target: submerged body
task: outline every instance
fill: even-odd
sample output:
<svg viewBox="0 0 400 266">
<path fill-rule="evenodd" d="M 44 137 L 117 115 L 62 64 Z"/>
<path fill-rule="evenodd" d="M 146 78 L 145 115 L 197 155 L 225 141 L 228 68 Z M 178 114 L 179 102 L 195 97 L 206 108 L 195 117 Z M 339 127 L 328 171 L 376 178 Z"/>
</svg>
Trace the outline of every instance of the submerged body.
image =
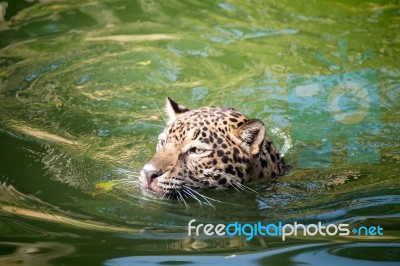
<svg viewBox="0 0 400 266">
<path fill-rule="evenodd" d="M 163 197 L 179 199 L 188 196 L 196 189 L 221 189 L 241 186 L 255 179 L 270 177 L 282 174 L 284 170 L 284 164 L 283 159 L 265 134 L 265 128 L 262 120 L 250 119 L 232 108 L 204 107 L 193 110 L 189 110 L 185 107 L 176 103 L 167 97 L 167 111 L 169 118 L 166 129 L 159 135 L 156 154 L 146 163 L 141 172 L 139 180 L 142 189 Z"/>
</svg>

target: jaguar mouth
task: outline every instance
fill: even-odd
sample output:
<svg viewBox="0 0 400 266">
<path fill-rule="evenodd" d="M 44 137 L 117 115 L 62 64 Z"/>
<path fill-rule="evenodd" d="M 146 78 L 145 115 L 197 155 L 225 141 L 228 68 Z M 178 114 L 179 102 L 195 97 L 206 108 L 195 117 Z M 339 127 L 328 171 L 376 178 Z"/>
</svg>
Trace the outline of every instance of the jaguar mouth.
<svg viewBox="0 0 400 266">
<path fill-rule="evenodd" d="M 152 179 L 148 179 L 143 171 L 141 171 L 139 179 L 140 186 L 144 193 L 149 196 L 158 197 L 176 200 L 183 202 L 186 206 L 186 198 L 192 198 L 197 201 L 200 205 L 204 204 L 209 205 L 213 207 L 212 201 L 219 202 L 219 201 L 206 196 L 197 191 L 196 187 L 193 187 L 192 185 L 181 183 L 175 187 L 163 188 L 159 185 L 159 178 L 163 177 L 164 175 Z M 160 182 L 163 182 L 162 178 Z"/>
<path fill-rule="evenodd" d="M 163 175 L 156 178 L 150 179 L 146 177 L 145 172 L 141 171 L 139 179 L 140 188 L 148 195 L 153 196 L 166 198 L 173 199 L 177 199 L 179 198 L 180 190 L 178 187 L 174 188 L 171 187 L 166 189 L 161 187 L 159 183 L 159 178 L 163 178 Z"/>
<path fill-rule="evenodd" d="M 145 191 L 150 192 L 153 194 L 160 194 L 162 193 L 162 189 L 158 186 L 158 178 L 156 178 L 149 180 L 148 179 L 145 175 L 143 171 L 141 171 L 139 181 L 141 189 Z"/>
</svg>

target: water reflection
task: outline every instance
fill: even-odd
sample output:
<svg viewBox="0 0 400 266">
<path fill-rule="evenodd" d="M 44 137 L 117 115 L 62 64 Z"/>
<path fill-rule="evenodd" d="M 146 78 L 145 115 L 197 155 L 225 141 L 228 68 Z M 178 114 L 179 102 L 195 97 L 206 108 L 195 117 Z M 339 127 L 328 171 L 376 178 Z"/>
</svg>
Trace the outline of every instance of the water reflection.
<svg viewBox="0 0 400 266">
<path fill-rule="evenodd" d="M 87 215 L 80 214 L 64 211 L 57 207 L 43 201 L 31 195 L 29 196 L 22 194 L 13 187 L 5 184 L 0 184 L 0 214 L 6 217 L 20 217 L 49 222 L 64 226 L 82 228 L 92 230 L 100 230 L 106 232 L 136 232 L 135 228 L 119 227 L 96 221 L 94 218 Z"/>
<path fill-rule="evenodd" d="M 273 265 L 325 265 L 330 265 L 334 266 L 338 263 L 345 265 L 361 265 L 366 266 L 385 265 L 392 266 L 397 265 L 400 254 L 400 244 L 363 243 L 353 244 L 322 244 L 303 244 L 256 253 L 243 255 L 239 255 L 234 254 L 222 256 L 144 256 L 117 258 L 106 261 L 105 264 L 111 266 L 129 264 L 139 264 L 144 265 L 148 264 L 177 265 Z"/>
<path fill-rule="evenodd" d="M 72 245 L 62 243 L 54 242 L 42 242 L 30 243 L 12 242 L 8 242 L 0 241 L 0 247 L 1 251 L 0 258 L 0 264 L 13 266 L 16 265 L 41 265 L 45 266 L 54 265 L 53 260 L 62 258 L 72 254 L 76 251 L 75 247 Z"/>
<path fill-rule="evenodd" d="M 389 265 L 395 263 L 399 247 L 389 241 L 398 241 L 399 193 L 398 95 L 399 91 L 398 48 L 398 5 L 391 3 L 311 3 L 304 9 L 304 3 L 289 1 L 170 2 L 166 1 L 99 1 L 66 2 L 52 1 L 9 1 L 0 3 L 0 203 L 1 225 L 7 239 L 0 245 L 9 253 L 0 258 L 11 264 L 17 259 L 28 263 L 22 253 L 39 254 L 37 264 L 49 264 L 45 254 L 57 256 L 97 254 L 108 264 L 132 262 L 172 264 L 237 263 L 246 264 L 316 265 L 321 263 L 368 264 L 378 260 Z M 234 107 L 251 117 L 262 119 L 277 146 L 285 150 L 287 161 L 294 167 L 291 173 L 270 184 L 256 183 L 251 185 L 252 193 L 229 191 L 203 193 L 219 201 L 214 208 L 190 200 L 187 207 L 176 202 L 147 197 L 136 186 L 137 173 L 154 152 L 156 139 L 164 124 L 161 113 L 166 95 L 176 97 L 191 108 L 207 105 Z M 346 119 L 340 109 L 351 113 L 361 107 L 361 114 L 378 107 L 380 122 L 353 130 L 371 133 L 363 135 L 362 144 L 381 151 L 376 164 L 347 161 L 347 138 L 319 116 L 326 110 L 315 108 L 319 101 L 288 106 L 288 77 L 333 77 L 322 85 L 333 88 L 345 70 L 366 73 L 365 69 L 373 69 L 377 79 L 369 80 L 379 92 L 367 101 L 367 94 L 332 95 L 330 112 L 340 120 Z M 359 237 L 347 238 L 341 241 L 372 241 L 367 243 L 295 245 L 297 240 L 312 243 L 326 239 L 291 239 L 291 243 L 259 238 L 250 243 L 241 238 L 218 239 L 190 238 L 185 235 L 187 222 L 192 218 L 216 224 L 235 221 L 250 222 L 258 221 L 347 222 L 356 225 L 382 224 L 386 235 L 378 239 Z M 317 125 L 300 129 L 301 134 L 307 132 L 318 140 L 334 135 L 329 146 L 319 142 L 309 143 L 290 134 L 295 125 L 289 116 L 298 117 L 303 126 L 306 118 Z M 202 256 L 176 257 L 128 257 L 134 255 L 163 254 L 167 251 L 177 255 L 200 252 L 223 254 L 209 259 Z M 325 169 L 302 169 L 299 164 L 301 160 L 331 166 Z M 301 149 L 319 147 L 314 157 L 303 158 Z M 364 151 L 354 144 L 350 158 Z M 101 249 L 104 238 L 113 243 Z M 78 251 L 76 241 L 88 249 Z M 320 155 L 326 153 L 334 154 L 328 158 Z M 65 238 L 74 238 L 72 246 Z M 40 241 L 31 240 L 33 233 Z M 359 104 L 353 101 L 357 95 Z"/>
</svg>

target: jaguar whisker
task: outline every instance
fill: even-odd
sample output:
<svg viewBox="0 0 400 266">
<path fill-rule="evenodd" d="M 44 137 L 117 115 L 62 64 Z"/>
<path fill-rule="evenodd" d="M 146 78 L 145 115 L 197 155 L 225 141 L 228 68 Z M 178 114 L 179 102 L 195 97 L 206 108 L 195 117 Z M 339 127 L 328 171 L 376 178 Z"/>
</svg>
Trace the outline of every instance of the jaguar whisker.
<svg viewBox="0 0 400 266">
<path fill-rule="evenodd" d="M 204 199 L 209 205 L 215 209 L 215 207 L 209 200 L 221 203 L 221 201 L 213 199 L 204 195 L 202 195 L 202 194 L 187 186 L 183 185 L 183 187 L 184 187 L 188 190 L 196 194 Z"/>
<path fill-rule="evenodd" d="M 176 191 L 181 199 L 182 200 L 177 200 L 180 202 L 183 201 L 184 205 L 185 204 L 187 210 L 189 207 L 186 202 L 184 198 L 180 192 L 178 191 L 180 190 L 176 190 Z"/>
<path fill-rule="evenodd" d="M 242 193 L 241 192 L 241 190 L 243 190 L 242 188 L 237 186 L 236 183 L 232 183 L 231 181 L 228 182 L 231 184 L 232 188 L 234 188 L 238 193 Z M 242 189 L 240 190 L 238 189 Z"/>
<path fill-rule="evenodd" d="M 259 193 L 253 189 L 252 189 L 249 187 L 245 185 L 238 182 L 236 182 L 236 185 L 245 191 L 246 190 L 248 190 L 257 194 Z"/>
<path fill-rule="evenodd" d="M 202 202 L 192 193 L 185 188 L 182 189 L 182 190 L 185 194 L 190 196 L 195 199 L 195 200 L 199 202 L 199 203 L 202 208 Z"/>
</svg>

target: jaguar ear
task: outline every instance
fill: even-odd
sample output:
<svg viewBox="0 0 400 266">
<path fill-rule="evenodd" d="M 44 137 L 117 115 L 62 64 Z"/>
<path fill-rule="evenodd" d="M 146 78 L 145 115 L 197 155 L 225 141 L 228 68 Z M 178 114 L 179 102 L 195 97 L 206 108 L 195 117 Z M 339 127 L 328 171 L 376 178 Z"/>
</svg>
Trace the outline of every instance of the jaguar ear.
<svg viewBox="0 0 400 266">
<path fill-rule="evenodd" d="M 169 97 L 167 97 L 166 102 L 166 107 L 167 113 L 169 118 L 167 124 L 171 124 L 176 118 L 179 114 L 189 111 L 189 109 L 184 106 L 179 104 L 174 101 Z"/>
<path fill-rule="evenodd" d="M 261 146 L 265 138 L 265 128 L 264 123 L 260 120 L 254 119 L 256 120 L 250 120 L 245 123 L 233 131 L 235 136 L 241 141 L 241 146 L 245 148 L 251 155 L 256 155 L 260 152 Z"/>
</svg>

